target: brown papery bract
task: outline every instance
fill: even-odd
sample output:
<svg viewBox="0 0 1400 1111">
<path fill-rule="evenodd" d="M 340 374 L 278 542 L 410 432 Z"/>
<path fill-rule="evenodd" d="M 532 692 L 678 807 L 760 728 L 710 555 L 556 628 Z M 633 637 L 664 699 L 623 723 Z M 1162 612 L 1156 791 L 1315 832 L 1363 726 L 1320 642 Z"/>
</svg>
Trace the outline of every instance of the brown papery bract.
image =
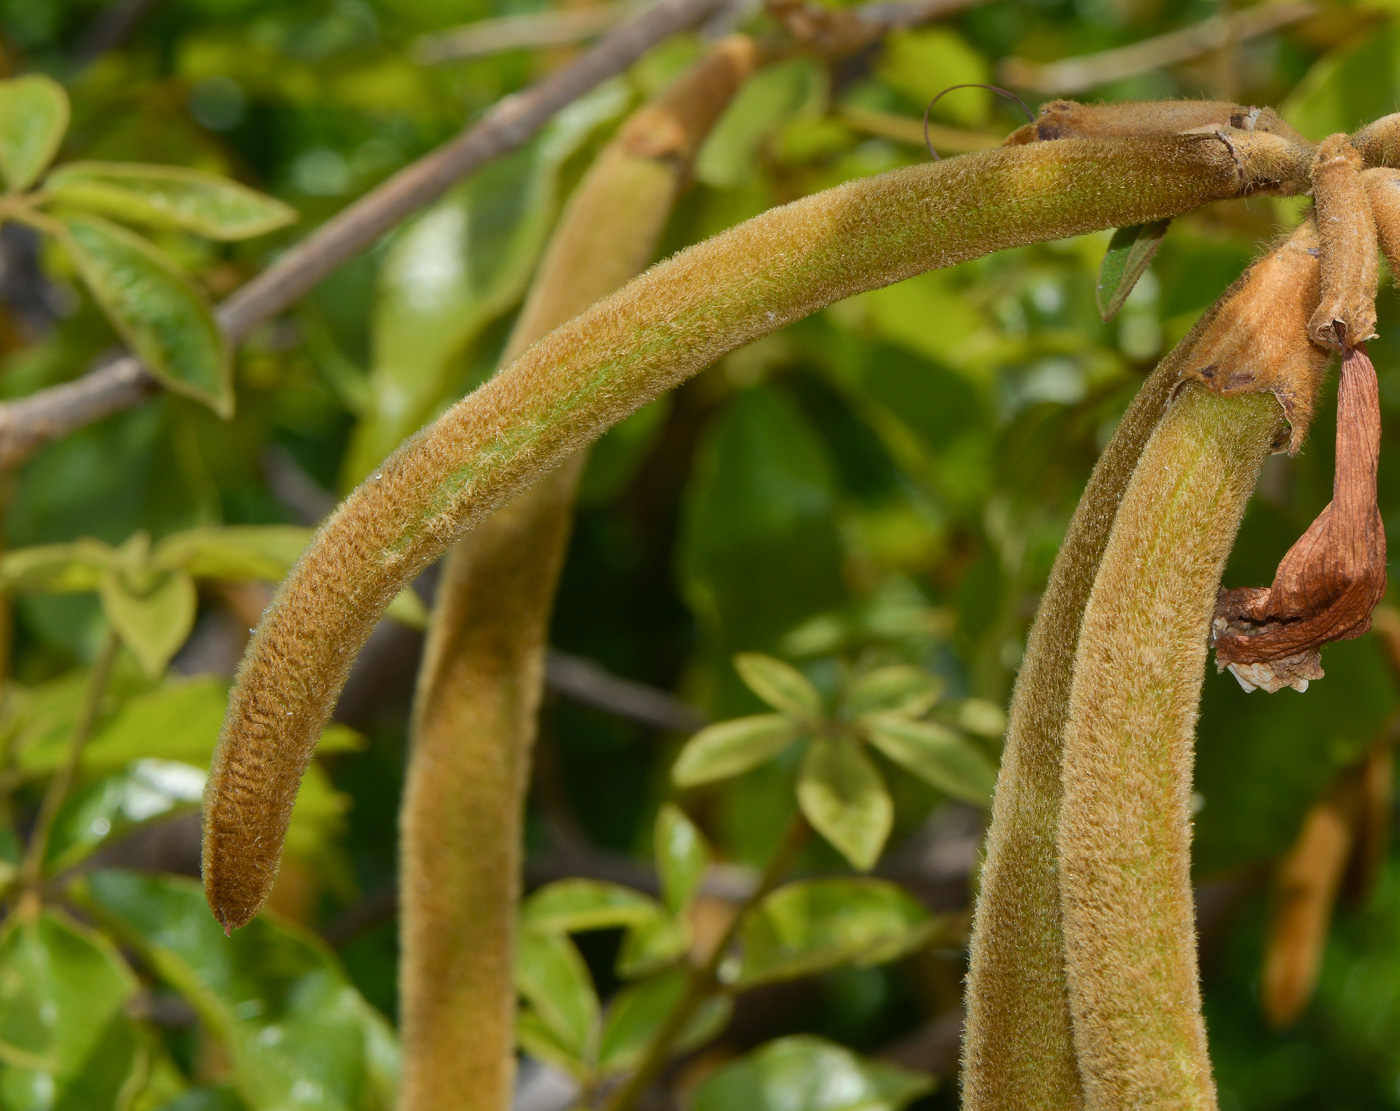
<svg viewBox="0 0 1400 1111">
<path fill-rule="evenodd" d="M 486 519 L 454 547 L 443 570 L 419 679 L 401 826 L 400 1024 L 403 1049 L 402 1111 L 497 1111 L 510 1105 L 514 1058 L 514 938 L 522 861 L 524 798 L 542 688 L 544 655 L 553 598 L 569 535 L 575 491 L 586 456 L 580 451 Z M 748 37 L 734 36 L 718 43 L 671 88 L 631 117 L 595 161 L 569 200 L 502 357 L 507 363 L 538 338 L 628 281 L 650 262 L 694 152 L 758 60 L 758 48 Z"/>
<path fill-rule="evenodd" d="M 1378 281 L 1377 231 L 1362 173 L 1362 159 L 1346 136 L 1338 133 L 1321 142 L 1311 172 L 1321 265 L 1321 289 L 1319 302 L 1309 322 L 1309 333 L 1315 343 L 1336 349 L 1342 346 L 1338 336 L 1343 334 L 1351 345 L 1374 338 L 1376 321 L 1375 300 Z"/>
<path fill-rule="evenodd" d="M 1259 131 L 1143 139 L 1074 139 L 980 152 L 854 181 L 775 209 L 672 257 L 534 345 L 512 364 L 400 448 L 331 515 L 277 594 L 239 669 L 205 795 L 204 880 L 212 911 L 227 928 L 244 924 L 259 908 L 275 875 L 297 786 L 356 654 L 395 594 L 467 529 L 608 428 L 726 353 L 847 296 L 1006 247 L 1165 218 L 1215 200 L 1263 189 L 1286 189 L 1306 168 L 1306 151 Z"/>
</svg>

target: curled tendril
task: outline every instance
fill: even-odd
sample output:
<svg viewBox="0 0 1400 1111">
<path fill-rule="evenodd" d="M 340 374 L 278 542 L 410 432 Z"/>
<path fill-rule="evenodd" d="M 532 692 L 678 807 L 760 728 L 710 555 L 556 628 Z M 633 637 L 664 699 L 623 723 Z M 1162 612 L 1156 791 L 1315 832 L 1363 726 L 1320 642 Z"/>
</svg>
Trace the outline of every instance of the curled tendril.
<svg viewBox="0 0 1400 1111">
<path fill-rule="evenodd" d="M 930 114 L 933 107 L 946 93 L 959 89 L 973 87 L 986 89 L 1005 99 L 1015 101 L 1026 114 L 1029 122 L 1035 123 L 1035 115 L 1022 99 L 1013 92 L 989 84 L 977 83 L 963 83 L 949 86 L 936 95 L 928 104 L 923 115 L 923 132 L 927 150 L 934 160 L 941 160 L 933 146 L 929 134 Z"/>
</svg>

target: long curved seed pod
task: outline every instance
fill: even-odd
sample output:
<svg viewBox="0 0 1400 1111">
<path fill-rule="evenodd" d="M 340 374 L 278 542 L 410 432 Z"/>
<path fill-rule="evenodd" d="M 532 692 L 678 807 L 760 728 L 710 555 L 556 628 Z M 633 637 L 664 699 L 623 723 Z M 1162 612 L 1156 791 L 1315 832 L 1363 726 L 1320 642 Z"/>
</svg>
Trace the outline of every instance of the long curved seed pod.
<svg viewBox="0 0 1400 1111">
<path fill-rule="evenodd" d="M 1020 128 L 1007 138 L 1007 145 L 1075 137 L 1116 137 L 1178 134 L 1222 128 L 1265 132 L 1278 135 L 1297 145 L 1306 146 L 1306 141 L 1273 110 L 1219 101 L 1170 100 L 1089 105 L 1062 99 L 1043 103 L 1035 121 Z"/>
<path fill-rule="evenodd" d="M 1065 739 L 1059 841 L 1067 976 L 1075 1045 L 1088 1106 L 1100 1111 L 1213 1109 L 1215 1097 L 1200 1008 L 1190 866 L 1190 802 L 1194 731 L 1207 654 L 1207 638 L 1221 573 L 1260 468 L 1283 428 L 1281 406 L 1268 394 L 1223 398 L 1191 383 L 1177 396 L 1150 439 L 1128 484 L 1085 611 L 1075 662 Z"/>
<path fill-rule="evenodd" d="M 420 673 L 401 825 L 399 1010 L 403 1053 L 402 1111 L 499 1111 L 510 1106 L 514 1062 L 514 939 L 523 834 L 523 802 L 542 686 L 544 652 L 554 592 L 566 548 L 575 491 L 585 456 L 580 451 L 487 519 L 455 545 L 445 565 Z M 674 87 L 632 117 L 595 162 L 570 198 L 503 356 L 507 363 L 535 340 L 622 285 L 649 264 L 695 149 L 758 60 L 754 41 L 737 35 L 718 44 Z"/>
<path fill-rule="evenodd" d="M 1291 314 L 1300 330 L 1317 295 L 1317 263 L 1310 252 L 1316 241 L 1307 226 L 1253 265 L 1159 365 L 1125 413 L 1096 466 L 1070 522 L 1036 616 L 1013 694 L 971 938 L 962 1074 L 963 1104 L 970 1111 L 1078 1108 L 1083 1101 L 1073 1046 L 1066 982 L 1057 848 L 1061 791 L 1061 758 L 1072 671 L 1082 617 L 1122 494 L 1171 394 L 1184 378 L 1216 379 L 1222 355 L 1238 370 L 1231 387 L 1275 390 L 1294 425 L 1295 444 L 1301 442 L 1326 354 L 1317 353 L 1300 366 L 1294 343 L 1278 341 L 1262 324 L 1277 307 L 1273 297 L 1260 297 L 1260 288 L 1297 290 L 1298 303 Z M 1242 315 L 1258 326 L 1239 328 Z"/>
<path fill-rule="evenodd" d="M 211 910 L 226 928 L 242 925 L 257 911 L 272 883 L 298 782 L 356 653 L 395 592 L 484 516 L 618 421 L 725 353 L 846 296 L 1009 246 L 1162 218 L 1207 202 L 1296 180 L 1309 153 L 1269 134 L 1243 132 L 1144 139 L 1069 140 L 987 151 L 851 182 L 760 215 L 659 265 L 543 340 L 394 453 L 330 518 L 281 587 L 240 665 L 205 794 L 203 874 Z"/>
<path fill-rule="evenodd" d="M 1311 319 L 1308 332 L 1316 344 L 1340 349 L 1337 325 L 1341 325 L 1346 345 L 1354 345 L 1374 338 L 1376 321 L 1375 301 L 1378 282 L 1377 231 L 1362 173 L 1362 159 L 1345 134 L 1334 134 L 1320 143 L 1311 172 L 1321 263 L 1321 299 Z"/>
</svg>

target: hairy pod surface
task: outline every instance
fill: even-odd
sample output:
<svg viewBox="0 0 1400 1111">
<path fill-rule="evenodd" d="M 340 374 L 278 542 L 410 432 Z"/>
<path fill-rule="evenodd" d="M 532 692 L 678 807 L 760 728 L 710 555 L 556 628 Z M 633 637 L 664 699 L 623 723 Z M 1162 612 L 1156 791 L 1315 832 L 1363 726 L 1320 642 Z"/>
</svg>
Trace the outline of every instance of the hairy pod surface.
<svg viewBox="0 0 1400 1111">
<path fill-rule="evenodd" d="M 1144 449 L 1123 497 L 1085 611 L 1074 667 L 1064 745 L 1063 790 L 1058 839 L 1068 990 L 1075 1045 L 1088 1106 L 1103 1111 L 1213 1109 L 1215 1096 L 1200 1007 L 1190 866 L 1190 803 L 1194 732 L 1207 652 L 1207 638 L 1221 573 L 1260 468 L 1284 427 L 1280 407 L 1270 394 L 1223 398 L 1189 384 L 1177 395 Z"/>
<path fill-rule="evenodd" d="M 297 785 L 355 656 L 396 591 L 488 513 L 624 417 L 726 353 L 844 297 L 1009 246 L 1159 219 L 1252 189 L 1274 187 L 1297 169 L 1297 147 L 1262 132 L 1143 139 L 1069 140 L 982 152 L 851 182 L 763 214 L 664 262 L 546 338 L 391 455 L 329 518 L 280 589 L 240 665 L 205 794 L 203 871 L 210 908 L 227 929 L 247 922 L 263 902 L 275 875 Z"/>
<path fill-rule="evenodd" d="M 400 1024 L 403 1049 L 402 1111 L 496 1111 L 510 1105 L 514 1070 L 514 939 L 522 860 L 524 799 L 541 695 L 549 619 L 572 521 L 573 501 L 586 456 L 578 452 L 485 520 L 453 547 L 444 567 L 418 681 L 401 827 Z M 507 363 L 542 335 L 624 284 L 650 263 L 695 149 L 758 61 L 758 49 L 749 37 L 735 36 L 717 43 L 676 85 L 633 115 L 595 161 L 569 200 L 503 355 Z"/>
<path fill-rule="evenodd" d="M 1341 347 L 1337 325 L 1350 346 L 1374 338 L 1376 321 L 1375 301 L 1378 283 L 1377 230 L 1362 173 L 1362 159 L 1345 134 L 1336 134 L 1324 140 L 1318 147 L 1311 172 L 1321 266 L 1320 300 L 1309 322 L 1309 336 L 1319 345 L 1336 349 Z"/>
<path fill-rule="evenodd" d="M 1062 99 L 1048 102 L 1041 106 L 1037 119 L 1014 132 L 1007 140 L 1008 145 L 1066 138 L 1171 135 L 1227 128 L 1273 134 L 1298 146 L 1308 146 L 1307 141 L 1271 108 L 1260 108 L 1221 101 L 1169 100 L 1087 105 L 1075 101 Z"/>
</svg>

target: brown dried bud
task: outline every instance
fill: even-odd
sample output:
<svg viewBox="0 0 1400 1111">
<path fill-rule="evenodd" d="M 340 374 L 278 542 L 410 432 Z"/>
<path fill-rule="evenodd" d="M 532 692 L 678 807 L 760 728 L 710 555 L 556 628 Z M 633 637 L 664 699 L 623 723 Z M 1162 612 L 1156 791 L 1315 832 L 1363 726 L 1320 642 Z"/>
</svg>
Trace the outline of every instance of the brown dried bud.
<svg viewBox="0 0 1400 1111">
<path fill-rule="evenodd" d="M 1370 628 L 1371 612 L 1384 595 L 1386 540 L 1375 494 L 1380 432 L 1380 415 L 1376 374 L 1363 346 L 1348 347 L 1342 365 L 1339 390 L 1333 499 L 1281 561 L 1272 587 L 1221 590 L 1212 633 L 1219 668 L 1229 667 L 1247 691 L 1260 686 L 1272 692 L 1287 684 L 1304 690 L 1308 680 L 1322 675 L 1318 650 L 1324 643 L 1357 637 Z"/>
<path fill-rule="evenodd" d="M 1363 179 L 1361 157 L 1344 134 L 1334 134 L 1319 145 L 1311 172 L 1321 258 L 1321 298 L 1308 326 L 1313 342 L 1340 349 L 1342 334 L 1351 345 L 1374 338 L 1376 321 L 1375 302 L 1378 280 L 1376 226 Z"/>
<path fill-rule="evenodd" d="M 1154 101 L 1091 105 L 1061 99 L 1042 105 L 1038 120 L 1017 130 L 1005 142 L 1009 145 L 1064 138 L 1168 135 L 1213 131 L 1223 128 L 1272 133 L 1298 146 L 1307 146 L 1306 141 L 1272 109 L 1209 101 Z"/>
</svg>

